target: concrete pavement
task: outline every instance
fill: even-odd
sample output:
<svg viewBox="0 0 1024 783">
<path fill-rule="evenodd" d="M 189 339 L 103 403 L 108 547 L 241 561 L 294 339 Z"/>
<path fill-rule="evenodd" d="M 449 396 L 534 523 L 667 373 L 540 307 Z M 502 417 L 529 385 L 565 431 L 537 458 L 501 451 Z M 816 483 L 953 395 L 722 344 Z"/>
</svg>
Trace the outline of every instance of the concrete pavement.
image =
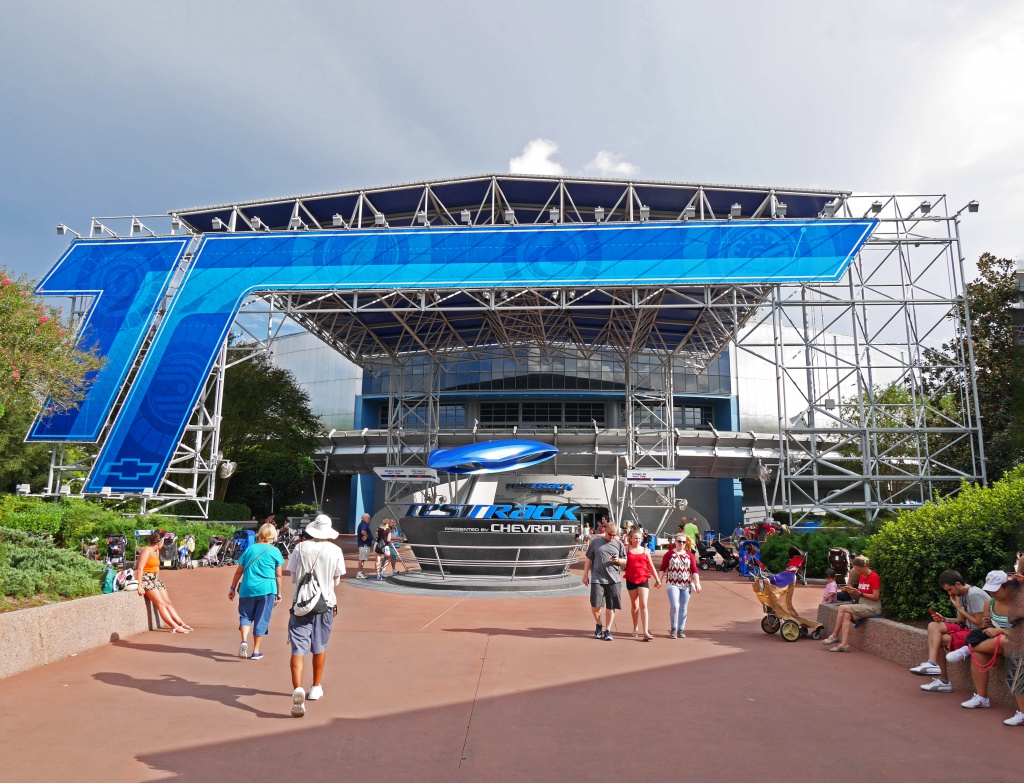
<svg viewBox="0 0 1024 783">
<path fill-rule="evenodd" d="M 1024 731 L 1002 726 L 1007 709 L 968 711 L 958 705 L 968 694 L 927 694 L 917 688 L 926 680 L 864 653 L 829 654 L 808 638 L 790 644 L 760 631 L 761 610 L 749 583 L 734 574 L 703 573 L 704 592 L 692 600 L 686 640 L 668 640 L 665 592 L 652 589 L 653 643 L 632 640 L 628 609 L 619 614 L 615 642 L 596 641 L 586 598 L 488 599 L 445 596 L 403 596 L 339 586 L 340 610 L 328 654 L 323 701 L 307 703 L 306 718 L 291 719 L 285 609 L 277 610 L 261 661 L 237 659 L 237 614 L 226 596 L 232 568 L 163 574 L 176 607 L 197 632 L 183 636 L 153 631 L 0 681 L 0 778 L 11 781 L 190 781 L 351 780 L 426 781 L 611 780 L 664 777 L 702 781 L 763 780 L 837 780 L 1019 781 Z M 797 588 L 796 607 L 813 618 L 820 587 Z"/>
</svg>

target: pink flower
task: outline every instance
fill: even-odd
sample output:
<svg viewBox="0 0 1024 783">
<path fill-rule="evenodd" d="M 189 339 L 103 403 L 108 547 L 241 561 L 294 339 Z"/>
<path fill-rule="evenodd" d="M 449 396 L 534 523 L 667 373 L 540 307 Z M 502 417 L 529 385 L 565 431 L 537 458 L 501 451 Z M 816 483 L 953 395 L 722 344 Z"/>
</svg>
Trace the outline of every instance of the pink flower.
<svg viewBox="0 0 1024 783">
<path fill-rule="evenodd" d="M 4 278 L 2 282 L 2 286 L 6 287 L 12 284 L 12 282 L 9 278 Z"/>
<path fill-rule="evenodd" d="M 17 368 L 13 368 L 12 374 L 13 378 L 18 379 L 20 378 L 20 372 Z"/>
<path fill-rule="evenodd" d="M 42 323 L 46 323 L 49 319 L 49 317 L 44 315 L 39 318 L 39 322 Z"/>
</svg>

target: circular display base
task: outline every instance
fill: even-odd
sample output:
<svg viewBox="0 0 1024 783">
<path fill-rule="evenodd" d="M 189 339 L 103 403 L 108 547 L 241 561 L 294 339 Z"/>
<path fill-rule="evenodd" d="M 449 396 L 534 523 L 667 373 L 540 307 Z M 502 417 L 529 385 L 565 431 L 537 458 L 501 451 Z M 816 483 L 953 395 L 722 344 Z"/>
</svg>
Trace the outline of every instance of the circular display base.
<svg viewBox="0 0 1024 783">
<path fill-rule="evenodd" d="M 382 581 L 371 578 L 363 580 L 351 579 L 347 580 L 350 586 L 398 594 L 436 595 L 439 591 L 456 592 L 473 597 L 505 598 L 514 597 L 565 597 L 589 594 L 589 588 L 583 586 L 580 576 L 573 575 L 525 580 L 485 580 L 477 578 L 453 577 L 442 579 L 435 575 L 415 571 L 391 575 Z"/>
</svg>

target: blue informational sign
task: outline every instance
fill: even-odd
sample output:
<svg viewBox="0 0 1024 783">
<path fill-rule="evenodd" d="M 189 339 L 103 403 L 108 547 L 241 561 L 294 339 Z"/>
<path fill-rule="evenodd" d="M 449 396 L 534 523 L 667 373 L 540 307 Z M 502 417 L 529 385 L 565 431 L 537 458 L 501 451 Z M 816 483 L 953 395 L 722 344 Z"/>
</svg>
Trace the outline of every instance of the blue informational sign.
<svg viewBox="0 0 1024 783">
<path fill-rule="evenodd" d="M 99 354 L 107 359 L 105 366 L 86 378 L 92 382 L 86 397 L 78 408 L 37 419 L 27 437 L 27 441 L 54 441 L 93 442 L 97 440 L 177 266 L 188 244 L 188 238 L 150 239 L 113 241 L 75 241 L 36 288 L 42 295 L 94 295 L 95 299 L 84 321 L 81 345 L 86 348 L 95 346 Z"/>
<path fill-rule="evenodd" d="M 873 220 L 784 221 L 436 229 L 229 234 L 204 238 L 165 315 L 89 477 L 85 490 L 136 493 L 157 489 L 240 305 L 249 294 L 259 291 L 432 289 L 442 287 L 518 287 L 527 286 L 732 284 L 838 280 L 877 223 Z M 111 377 L 124 377 L 131 361 L 108 354 Z M 75 254 L 76 242 L 65 258 L 87 267 L 100 262 Z M 127 241 L 109 239 L 110 254 Z M 85 269 L 79 273 L 95 291 L 93 279 Z"/>
</svg>

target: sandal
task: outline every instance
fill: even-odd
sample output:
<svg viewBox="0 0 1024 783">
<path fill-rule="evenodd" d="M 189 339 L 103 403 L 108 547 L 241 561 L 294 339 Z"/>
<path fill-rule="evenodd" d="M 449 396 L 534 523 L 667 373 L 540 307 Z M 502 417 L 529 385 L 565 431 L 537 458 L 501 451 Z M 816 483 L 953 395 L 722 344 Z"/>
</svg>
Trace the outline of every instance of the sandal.
<svg viewBox="0 0 1024 783">
<path fill-rule="evenodd" d="M 840 644 L 833 647 L 828 650 L 829 652 L 840 653 L 849 653 L 850 651 L 849 646 Z"/>
<path fill-rule="evenodd" d="M 831 635 L 820 641 L 822 645 L 834 645 L 839 641 L 839 637 Z"/>
<path fill-rule="evenodd" d="M 171 632 L 173 634 L 188 634 L 190 631 L 183 626 L 179 626 L 172 629 Z"/>
<path fill-rule="evenodd" d="M 644 640 L 645 642 L 649 642 L 653 640 L 654 636 L 649 633 L 645 635 Z"/>
<path fill-rule="evenodd" d="M 639 634 L 637 630 L 635 628 L 634 631 L 633 630 L 632 635 L 634 639 L 638 639 L 639 638 Z"/>
</svg>

